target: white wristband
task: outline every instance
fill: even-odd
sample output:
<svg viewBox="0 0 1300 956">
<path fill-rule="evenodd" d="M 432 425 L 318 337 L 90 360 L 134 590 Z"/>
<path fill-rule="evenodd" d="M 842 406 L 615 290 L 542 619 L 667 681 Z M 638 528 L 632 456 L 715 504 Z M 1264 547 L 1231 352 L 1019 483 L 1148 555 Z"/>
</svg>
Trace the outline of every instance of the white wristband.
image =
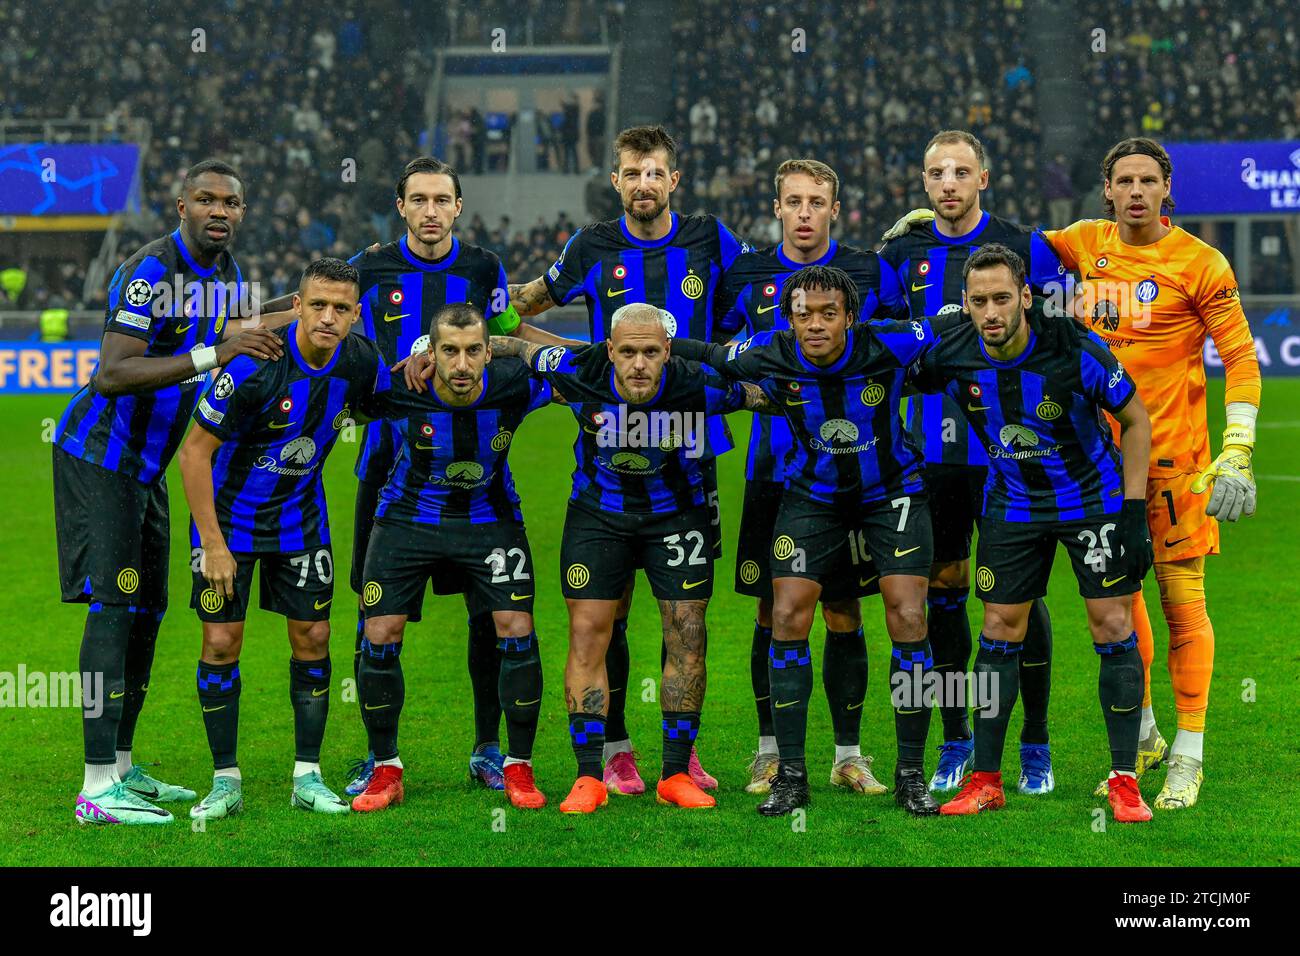
<svg viewBox="0 0 1300 956">
<path fill-rule="evenodd" d="M 191 355 L 194 366 L 196 372 L 203 373 L 208 371 L 217 366 L 218 362 L 216 348 L 212 346 L 206 346 L 206 347 L 192 351 Z"/>
</svg>

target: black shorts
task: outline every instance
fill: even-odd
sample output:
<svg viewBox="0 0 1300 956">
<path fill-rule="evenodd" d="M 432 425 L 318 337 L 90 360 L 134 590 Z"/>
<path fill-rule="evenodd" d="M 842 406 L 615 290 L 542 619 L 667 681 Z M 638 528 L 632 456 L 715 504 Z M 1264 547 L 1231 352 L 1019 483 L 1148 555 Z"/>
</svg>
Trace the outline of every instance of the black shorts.
<svg viewBox="0 0 1300 956">
<path fill-rule="evenodd" d="M 986 466 L 926 465 L 925 478 L 929 501 L 933 538 L 933 559 L 935 563 L 944 564 L 964 561 L 970 558 L 973 529 L 978 525 L 983 507 L 984 489 L 988 471 Z"/>
<path fill-rule="evenodd" d="M 535 588 L 532 558 L 524 524 L 508 521 L 477 523 L 462 521 L 430 525 L 391 521 L 381 518 L 376 521 L 365 563 L 362 603 L 366 617 L 405 614 L 411 622 L 421 621 L 424 587 L 432 578 L 435 594 L 460 593 L 449 589 L 449 582 L 464 588 L 471 616 L 494 611 L 520 611 L 532 614 Z"/>
<path fill-rule="evenodd" d="M 713 538 L 712 543 L 714 559 L 719 560 L 723 554 L 723 541 L 717 473 L 716 458 L 711 456 L 701 462 L 701 469 L 704 480 L 703 489 L 705 493 L 705 505 L 709 513 Z"/>
<path fill-rule="evenodd" d="M 95 602 L 166 610 L 170 541 L 169 506 L 165 475 L 149 485 L 83 460 L 53 446 L 53 492 L 61 593 L 63 602 Z"/>
<path fill-rule="evenodd" d="M 988 516 L 982 521 L 977 550 L 977 567 L 973 577 L 977 595 L 987 603 L 1015 605 L 1030 602 L 1045 595 L 1058 541 L 1064 545 L 1070 558 L 1081 596 L 1093 599 L 1130 595 L 1140 590 L 1141 582 L 1128 575 L 1117 576 L 1107 570 L 1112 566 L 1111 550 L 1119 547 L 1117 528 L 1119 518 L 1117 514 L 1066 521 L 1034 522 L 1010 522 Z"/>
<path fill-rule="evenodd" d="M 878 586 L 878 578 L 896 575 L 929 576 L 932 550 L 931 526 L 925 493 L 908 495 L 902 494 L 869 505 L 848 507 L 817 502 L 793 495 L 784 496 L 776 522 L 769 560 L 772 578 L 797 577 L 818 581 L 824 590 L 841 592 Z"/>
<path fill-rule="evenodd" d="M 735 588 L 737 593 L 770 601 L 773 595 L 770 556 L 784 490 L 784 482 L 747 481 L 737 545 Z M 858 575 L 846 573 L 832 576 L 824 585 L 822 602 L 835 602 L 879 593 L 878 576 L 868 570 L 872 559 L 868 552 Z"/>
<path fill-rule="evenodd" d="M 712 595 L 714 562 L 709 513 L 705 507 L 663 515 L 643 514 L 623 514 L 590 510 L 571 501 L 567 509 L 560 554 L 563 596 L 574 600 L 621 600 L 628 580 L 638 568 L 644 569 L 656 600 L 695 600 L 708 598 Z"/>
<path fill-rule="evenodd" d="M 254 568 L 260 564 L 259 587 L 259 606 L 264 610 L 279 614 L 291 620 L 315 622 L 329 619 L 333 594 L 334 570 L 332 550 L 328 544 L 314 548 L 288 553 L 234 554 L 237 566 L 233 598 L 228 599 L 210 586 L 202 573 L 202 549 L 194 548 L 191 552 L 192 586 L 190 604 L 202 622 L 244 622 L 250 598 Z"/>
</svg>

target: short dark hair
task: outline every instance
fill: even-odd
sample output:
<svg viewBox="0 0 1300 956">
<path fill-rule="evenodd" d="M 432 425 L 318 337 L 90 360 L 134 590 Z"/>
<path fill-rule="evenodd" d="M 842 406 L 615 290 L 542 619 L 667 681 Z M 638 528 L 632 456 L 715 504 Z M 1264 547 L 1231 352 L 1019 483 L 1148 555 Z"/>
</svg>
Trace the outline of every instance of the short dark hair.
<svg viewBox="0 0 1300 956">
<path fill-rule="evenodd" d="M 1134 155 L 1145 155 L 1155 159 L 1162 173 L 1165 183 L 1170 181 L 1172 174 L 1172 162 L 1166 150 L 1156 140 L 1146 137 L 1132 137 L 1121 141 L 1111 148 L 1102 161 L 1103 182 L 1109 183 L 1115 164 L 1119 159 Z M 1103 192 L 1103 204 L 1108 215 L 1114 215 L 1115 209 L 1113 202 L 1105 197 Z M 1171 210 L 1176 206 L 1172 194 L 1162 201 L 1162 211 L 1166 208 Z"/>
<path fill-rule="evenodd" d="M 932 148 L 942 145 L 965 144 L 974 151 L 980 171 L 987 168 L 985 151 L 981 141 L 970 132 L 963 130 L 943 130 L 933 136 L 923 151 L 923 169 L 924 167 L 924 158 Z"/>
<path fill-rule="evenodd" d="M 421 173 L 447 175 L 452 180 L 455 198 L 459 201 L 462 197 L 461 186 L 457 172 L 450 164 L 431 156 L 422 156 L 408 162 L 404 168 L 402 175 L 396 185 L 395 193 L 398 199 L 405 200 L 407 182 L 412 175 Z"/>
<path fill-rule="evenodd" d="M 670 134 L 660 125 L 631 127 L 620 132 L 615 139 L 613 145 L 614 172 L 618 172 L 621 153 L 626 150 L 638 155 L 646 155 L 657 150 L 664 150 L 667 155 L 669 171 L 675 171 L 677 164 L 677 144 Z"/>
<path fill-rule="evenodd" d="M 360 288 L 360 280 L 359 271 L 352 265 L 341 259 L 330 257 L 322 257 L 310 262 L 303 272 L 299 284 L 299 291 L 303 289 L 311 278 L 350 283 Z"/>
<path fill-rule="evenodd" d="M 827 266 L 806 266 L 788 276 L 783 285 L 780 305 L 782 313 L 789 322 L 792 315 L 793 299 L 795 290 L 811 290 L 831 292 L 839 291 L 844 295 L 846 313 L 856 320 L 860 307 L 860 297 L 857 287 L 850 276 L 839 268 Z"/>
<path fill-rule="evenodd" d="M 977 269 L 988 269 L 1003 265 L 1011 271 L 1014 285 L 1018 288 L 1026 283 L 1026 270 L 1024 262 L 1018 254 L 1006 246 L 996 243 L 989 243 L 979 247 L 966 261 L 963 268 L 963 285 L 971 272 Z"/>
<path fill-rule="evenodd" d="M 195 180 L 200 176 L 206 173 L 212 173 L 233 178 L 238 182 L 241 195 L 244 191 L 244 184 L 242 178 L 233 166 L 221 160 L 210 158 L 196 163 L 187 170 L 182 185 L 182 192 L 187 193 L 193 190 Z"/>
<path fill-rule="evenodd" d="M 487 321 L 480 310 L 468 303 L 448 303 L 439 309 L 432 319 L 429 332 L 431 344 L 438 342 L 438 330 L 441 325 L 460 329 L 481 327 L 484 342 L 488 343 L 489 331 Z"/>
</svg>

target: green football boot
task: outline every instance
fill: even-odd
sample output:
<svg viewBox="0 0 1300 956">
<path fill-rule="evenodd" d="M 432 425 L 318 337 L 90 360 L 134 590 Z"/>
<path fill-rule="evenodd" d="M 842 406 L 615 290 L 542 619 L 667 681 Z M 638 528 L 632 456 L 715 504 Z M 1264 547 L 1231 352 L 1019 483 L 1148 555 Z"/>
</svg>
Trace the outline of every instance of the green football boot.
<svg viewBox="0 0 1300 956">
<path fill-rule="evenodd" d="M 135 763 L 128 773 L 122 776 L 122 782 L 127 788 L 138 796 L 152 802 L 160 803 L 196 800 L 197 795 L 195 791 L 160 781 L 146 774 L 142 766 Z"/>
<path fill-rule="evenodd" d="M 291 805 L 303 809 L 325 814 L 345 814 L 351 812 L 350 804 L 331 791 L 324 783 L 319 772 L 313 771 L 294 778 Z"/>
<path fill-rule="evenodd" d="M 242 788 L 240 780 L 226 775 L 214 776 L 212 791 L 190 810 L 190 818 L 208 820 L 224 818 L 242 811 L 243 807 Z"/>
</svg>

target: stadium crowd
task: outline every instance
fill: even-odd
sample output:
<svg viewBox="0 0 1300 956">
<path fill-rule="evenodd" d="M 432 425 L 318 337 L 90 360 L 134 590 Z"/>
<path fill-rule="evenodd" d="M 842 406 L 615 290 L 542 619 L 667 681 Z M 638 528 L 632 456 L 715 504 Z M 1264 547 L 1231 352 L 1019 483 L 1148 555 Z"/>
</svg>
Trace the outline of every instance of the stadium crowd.
<svg viewBox="0 0 1300 956">
<path fill-rule="evenodd" d="M 589 43 L 616 33 L 624 4 L 607 0 L 448 3 L 443 18 L 420 15 L 411 0 L 381 0 L 365 13 L 345 9 L 330 26 L 307 4 L 276 3 L 274 33 L 260 29 L 267 12 L 248 0 L 173 5 L 168 15 L 125 26 L 115 5 L 102 0 L 78 8 L 76 30 L 63 17 L 39 17 L 21 4 L 0 9 L 0 119 L 103 117 L 110 132 L 136 117 L 152 130 L 142 176 L 142 213 L 127 223 L 118 247 L 140 244 L 171 220 L 180 171 L 204 155 L 220 155 L 245 172 L 253 208 L 239 241 L 246 275 L 280 295 L 315 255 L 345 255 L 396 234 L 397 217 L 381 212 L 391 201 L 391 170 L 419 151 L 426 79 L 437 43 L 479 43 L 497 23 L 520 42 Z M 791 155 L 816 155 L 837 169 L 844 185 L 838 236 L 870 245 L 901 210 L 923 204 L 913 148 L 939 126 L 970 129 L 986 144 L 992 174 L 986 204 L 1013 221 L 1063 225 L 1081 213 L 1080 198 L 1096 187 L 1093 158 L 1041 155 L 1034 57 L 1020 40 L 1018 4 L 941 3 L 924 18 L 905 5 L 868 0 L 815 4 L 805 11 L 804 52 L 795 52 L 790 11 L 758 1 L 692 0 L 690 16 L 674 17 L 671 128 L 680 143 L 683 178 L 675 202 L 683 212 L 714 211 L 735 231 L 757 242 L 776 241 L 778 225 L 769 212 L 774 167 Z M 1164 140 L 1295 137 L 1300 130 L 1300 11 L 1265 0 L 1248 0 L 1224 10 L 1188 0 L 1089 0 L 1078 10 L 1078 25 L 1107 31 L 1104 54 L 1080 46 L 1093 141 L 1108 142 L 1137 131 Z M 471 224 L 466 236 L 499 252 L 511 276 L 539 274 L 576 219 L 609 216 L 596 177 L 584 210 L 568 210 L 550 224 Z M 604 103 L 578 117 L 576 103 L 565 103 L 539 141 L 539 168 L 572 171 L 603 161 Z M 101 289 L 83 298 L 79 270 L 70 265 L 4 262 L 0 267 L 28 266 L 25 289 L 0 291 L 0 309 L 99 308 Z M 492 136 L 508 144 L 494 154 L 502 170 L 508 154 L 509 116 L 498 130 L 477 110 L 457 111 L 446 125 L 449 160 L 467 172 L 493 171 Z M 113 57 L 76 39 L 86 34 L 118 38 Z M 63 66 L 54 78 L 34 61 L 52 49 Z M 346 159 L 356 160 L 356 182 L 343 181 Z M 803 55 L 815 56 L 817 70 L 796 70 Z M 735 30 L 699 30 L 699 23 L 725 23 Z M 76 77 L 96 76 L 88 97 Z"/>
</svg>

